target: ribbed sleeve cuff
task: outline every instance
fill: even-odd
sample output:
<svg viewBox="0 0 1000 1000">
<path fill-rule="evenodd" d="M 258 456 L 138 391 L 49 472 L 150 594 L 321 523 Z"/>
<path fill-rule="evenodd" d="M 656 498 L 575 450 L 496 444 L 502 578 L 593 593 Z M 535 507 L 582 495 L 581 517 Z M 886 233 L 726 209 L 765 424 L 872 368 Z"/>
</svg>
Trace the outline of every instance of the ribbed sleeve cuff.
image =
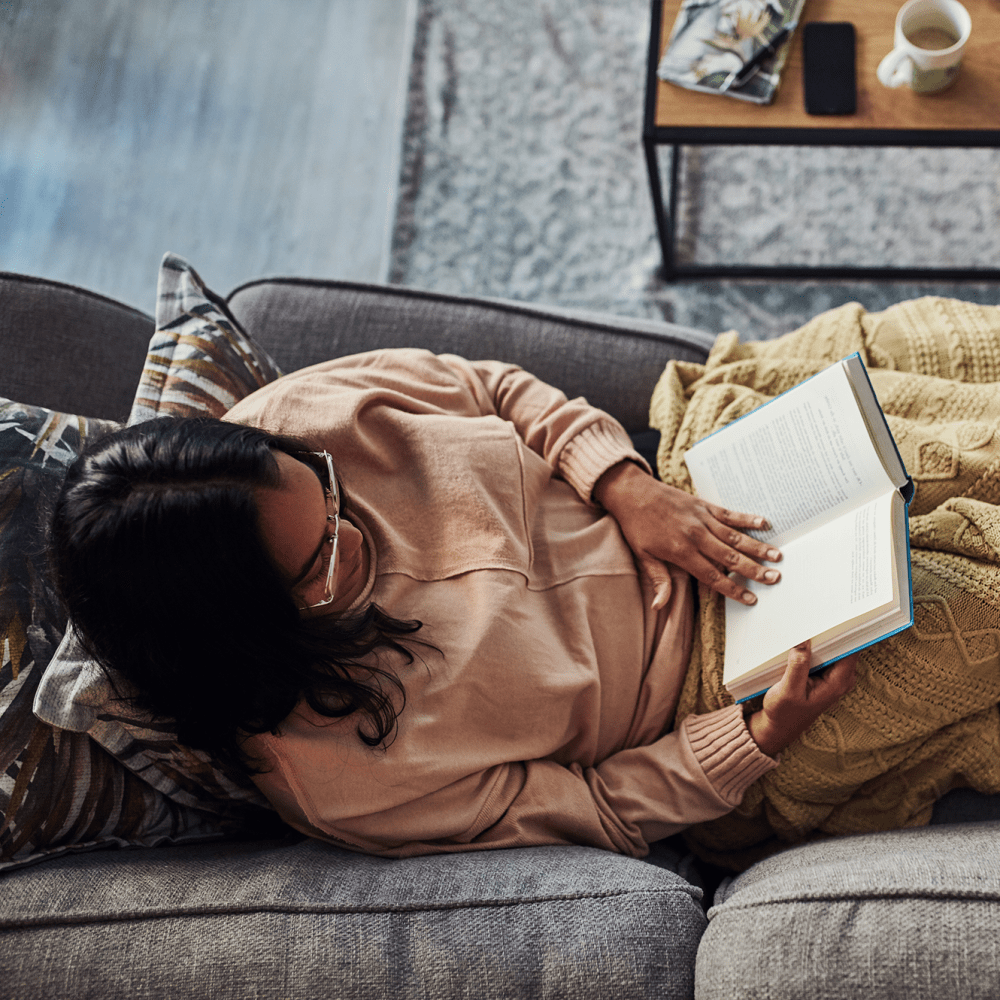
<svg viewBox="0 0 1000 1000">
<path fill-rule="evenodd" d="M 722 798 L 735 807 L 740 803 L 747 788 L 758 778 L 778 765 L 778 761 L 762 752 L 753 740 L 746 725 L 741 706 L 734 705 L 700 716 L 689 716 L 681 723 L 681 730 L 685 735 L 693 752 L 712 785 Z"/>
<path fill-rule="evenodd" d="M 559 459 L 559 470 L 564 479 L 573 487 L 584 501 L 590 502 L 594 486 L 603 473 L 622 460 L 633 460 L 648 473 L 652 472 L 646 460 L 633 448 L 631 439 L 618 422 L 600 421 L 587 427 L 579 433 L 562 449 Z"/>
</svg>

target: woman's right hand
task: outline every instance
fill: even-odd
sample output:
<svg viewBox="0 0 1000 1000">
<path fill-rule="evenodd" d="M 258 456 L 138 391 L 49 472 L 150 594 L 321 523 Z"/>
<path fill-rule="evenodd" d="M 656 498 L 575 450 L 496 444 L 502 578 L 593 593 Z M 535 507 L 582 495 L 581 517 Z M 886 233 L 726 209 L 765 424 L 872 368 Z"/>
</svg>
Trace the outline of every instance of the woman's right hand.
<svg viewBox="0 0 1000 1000">
<path fill-rule="evenodd" d="M 859 652 L 846 657 L 816 676 L 810 676 L 811 654 L 811 642 L 807 641 L 789 651 L 788 663 L 780 681 L 771 687 L 765 695 L 762 709 L 750 716 L 747 723 L 750 734 L 762 752 L 773 757 L 804 733 L 820 715 L 829 709 L 854 686 Z"/>
</svg>

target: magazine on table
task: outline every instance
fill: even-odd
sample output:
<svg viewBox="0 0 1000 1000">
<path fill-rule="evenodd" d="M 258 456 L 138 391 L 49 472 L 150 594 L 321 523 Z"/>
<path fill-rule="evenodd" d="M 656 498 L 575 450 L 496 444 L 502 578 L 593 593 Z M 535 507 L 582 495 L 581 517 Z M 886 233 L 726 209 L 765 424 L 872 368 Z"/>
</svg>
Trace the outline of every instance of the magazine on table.
<svg viewBox="0 0 1000 1000">
<path fill-rule="evenodd" d="M 782 550 L 781 581 L 772 585 L 741 581 L 758 597 L 755 606 L 727 601 L 723 684 L 738 702 L 764 691 L 782 677 L 790 648 L 812 639 L 812 666 L 815 670 L 913 624 L 913 606 L 907 509 L 914 490 L 858 353 L 826 369 L 695 444 L 684 456 L 698 495 L 720 506 L 767 516 L 771 530 L 749 532 Z"/>
<path fill-rule="evenodd" d="M 770 104 L 773 100 L 805 0 L 683 0 L 657 72 L 661 79 L 691 90 L 719 94 L 759 104 Z"/>
</svg>

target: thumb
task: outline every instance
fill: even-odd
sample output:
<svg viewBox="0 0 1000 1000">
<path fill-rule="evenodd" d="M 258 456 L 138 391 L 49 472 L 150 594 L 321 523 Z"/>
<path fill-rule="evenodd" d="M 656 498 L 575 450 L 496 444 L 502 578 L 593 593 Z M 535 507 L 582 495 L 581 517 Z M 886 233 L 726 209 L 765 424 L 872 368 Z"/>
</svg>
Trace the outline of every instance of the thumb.
<svg viewBox="0 0 1000 1000">
<path fill-rule="evenodd" d="M 640 561 L 641 569 L 654 587 L 654 598 L 651 605 L 652 610 L 656 611 L 664 607 L 669 600 L 672 590 L 672 582 L 669 572 L 663 563 L 652 559 L 644 559 Z"/>
<path fill-rule="evenodd" d="M 800 697 L 805 695 L 810 674 L 811 666 L 811 640 L 807 639 L 789 650 L 788 660 L 784 677 L 786 685 L 791 692 Z"/>
</svg>

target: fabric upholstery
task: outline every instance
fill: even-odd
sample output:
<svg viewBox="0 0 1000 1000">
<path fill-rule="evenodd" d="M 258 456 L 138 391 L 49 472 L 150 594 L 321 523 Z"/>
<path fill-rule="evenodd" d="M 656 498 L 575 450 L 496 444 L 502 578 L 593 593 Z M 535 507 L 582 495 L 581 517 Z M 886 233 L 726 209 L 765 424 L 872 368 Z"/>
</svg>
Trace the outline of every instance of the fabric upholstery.
<svg viewBox="0 0 1000 1000">
<path fill-rule="evenodd" d="M 798 847 L 760 862 L 740 876 L 719 886 L 697 957 L 696 1000 L 821 997 L 827 1000 L 941 998 L 985 999 L 1000 996 L 1000 938 L 995 932 L 1000 916 L 1000 840 L 996 823 L 973 823 L 837 838 Z"/>
<path fill-rule="evenodd" d="M 64 412 L 122 421 L 128 416 L 154 324 L 151 316 L 81 288 L 27 276 L 0 272 L 0 396 Z"/>
<path fill-rule="evenodd" d="M 0 948 L 3 954 L 4 994 L 24 1000 L 57 996 L 164 997 L 179 1000 L 226 996 L 265 999 L 329 996 L 341 998 L 469 998 L 562 997 L 626 1000 L 691 997 L 695 951 L 706 921 L 695 889 L 667 869 L 589 848 L 529 848 L 451 857 L 431 856 L 398 861 L 354 855 L 315 841 L 219 845 L 63 859 L 0 879 Z"/>
<path fill-rule="evenodd" d="M 26 863 L 71 849 L 155 844 L 221 834 L 218 823 L 207 824 L 204 814 L 171 802 L 118 762 L 84 734 L 60 732 L 34 718 L 31 705 L 40 678 L 60 640 L 66 622 L 45 569 L 44 514 L 83 441 L 117 426 L 4 400 L 0 402 L 0 869 Z"/>
<path fill-rule="evenodd" d="M 702 332 L 650 320 L 571 312 L 526 304 L 425 292 L 408 288 L 336 282 L 285 280 L 251 283 L 234 291 L 227 300 L 234 316 L 285 371 L 378 347 L 422 347 L 437 353 L 455 353 L 470 359 L 492 359 L 515 363 L 574 398 L 579 395 L 618 418 L 631 434 L 648 428 L 648 402 L 657 379 L 670 358 L 703 362 L 714 338 Z"/>
<path fill-rule="evenodd" d="M 700 949 L 695 986 L 693 956 L 706 921 L 691 891 L 673 880 L 678 856 L 668 849 L 661 857 L 662 873 L 639 861 L 572 847 L 391 861 L 344 854 L 327 845 L 305 842 L 218 843 L 62 857 L 0 876 L 0 992 L 26 1000 L 56 996 L 131 997 L 472 996 L 783 998 L 1000 996 L 994 952 L 997 825 L 942 827 L 827 841 L 770 858 L 722 888 Z M 574 322 L 568 327 L 535 306 L 469 301 L 397 288 L 285 281 L 249 285 L 229 298 L 234 314 L 286 370 L 351 351 L 404 343 L 428 346 L 440 330 L 451 338 L 436 349 L 489 357 L 485 331 L 523 367 L 595 402 L 605 380 L 614 414 L 644 408 L 649 392 L 623 388 L 633 366 L 650 391 L 666 360 L 632 362 L 645 348 L 625 332 L 617 346 L 612 327 Z M 125 418 L 154 323 L 99 297 L 34 279 L 0 275 L 0 392 L 41 403 L 70 390 L 89 404 L 62 407 L 68 412 Z M 994 801 L 960 788 L 937 803 L 934 821 L 999 816 Z M 48 344 L 68 342 L 81 353 L 64 369 L 50 363 Z M 127 376 L 128 387 L 119 409 L 101 398 Z M 126 357 L 134 322 L 144 324 L 132 369 Z M 694 339 L 675 355 L 702 362 L 706 354 Z M 48 657 L 33 629 L 25 647 L 38 662 Z M 670 355 L 670 346 L 653 336 L 648 348 Z M 88 371 L 86 386 L 66 377 L 73 370 Z M 39 395 L 7 391 L 13 384 L 34 386 Z M 570 387 L 559 380 L 561 367 L 578 380 Z M 103 365 L 86 367 L 103 350 Z"/>
</svg>

